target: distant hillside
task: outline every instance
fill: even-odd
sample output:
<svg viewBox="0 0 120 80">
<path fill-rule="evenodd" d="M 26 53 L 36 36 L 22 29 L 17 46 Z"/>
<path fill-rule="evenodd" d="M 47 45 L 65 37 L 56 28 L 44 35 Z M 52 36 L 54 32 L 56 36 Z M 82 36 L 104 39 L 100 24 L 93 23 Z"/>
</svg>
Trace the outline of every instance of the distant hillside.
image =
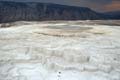
<svg viewBox="0 0 120 80">
<path fill-rule="evenodd" d="M 112 11 L 114 12 L 109 12 L 103 13 L 108 16 L 109 16 L 110 19 L 120 19 L 120 11 Z"/>
<path fill-rule="evenodd" d="M 84 7 L 67 6 L 65 5 L 52 4 L 48 3 L 42 3 L 26 2 L 12 2 L 4 1 L 0 1 L 0 22 L 4 22 L 17 21 L 25 20 L 26 21 L 32 21 L 49 20 L 95 20 L 104 19 L 108 19 L 108 17 L 104 17 L 107 15 L 104 16 L 103 14 L 99 13 L 96 12 L 91 10 L 91 9 Z"/>
</svg>

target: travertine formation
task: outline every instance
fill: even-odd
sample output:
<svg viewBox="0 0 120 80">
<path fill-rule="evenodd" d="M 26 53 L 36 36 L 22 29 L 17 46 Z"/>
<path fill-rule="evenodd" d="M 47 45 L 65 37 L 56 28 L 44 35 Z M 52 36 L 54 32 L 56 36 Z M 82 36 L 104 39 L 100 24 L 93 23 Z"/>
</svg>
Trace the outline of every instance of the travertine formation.
<svg viewBox="0 0 120 80">
<path fill-rule="evenodd" d="M 104 24 L 102 24 L 106 22 L 98 21 L 53 21 L 49 22 L 19 22 L 4 24 L 0 24 L 2 27 L 0 30 L 0 80 L 120 80 L 120 30 L 119 21 L 111 21 L 111 25 Z M 4 26 L 2 25 L 7 25 L 8 28 L 3 28 Z M 107 22 L 105 23 L 109 23 L 109 21 Z"/>
</svg>

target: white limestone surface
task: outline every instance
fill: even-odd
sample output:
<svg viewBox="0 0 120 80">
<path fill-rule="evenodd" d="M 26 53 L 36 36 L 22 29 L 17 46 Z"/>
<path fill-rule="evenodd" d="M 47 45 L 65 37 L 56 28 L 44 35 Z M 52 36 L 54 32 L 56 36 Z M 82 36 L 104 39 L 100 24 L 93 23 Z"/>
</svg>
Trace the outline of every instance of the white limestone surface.
<svg viewBox="0 0 120 80">
<path fill-rule="evenodd" d="M 0 80 L 120 80 L 120 26 L 118 25 L 108 25 L 102 24 L 102 21 L 97 21 L 101 23 L 99 24 L 94 24 L 96 23 L 88 24 L 89 23 L 93 22 L 91 21 L 58 21 L 54 22 L 50 21 L 52 22 L 22 22 L 10 23 L 12 24 L 10 27 L 6 28 L 0 28 Z"/>
</svg>

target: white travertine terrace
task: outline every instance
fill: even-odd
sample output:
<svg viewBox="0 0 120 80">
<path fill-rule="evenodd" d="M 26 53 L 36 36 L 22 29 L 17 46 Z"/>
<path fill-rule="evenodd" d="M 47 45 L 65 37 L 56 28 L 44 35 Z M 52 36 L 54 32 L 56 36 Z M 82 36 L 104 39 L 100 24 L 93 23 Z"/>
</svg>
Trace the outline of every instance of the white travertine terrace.
<svg viewBox="0 0 120 80">
<path fill-rule="evenodd" d="M 82 21 L 65 21 L 61 22 L 57 21 L 59 22 L 16 22 L 16 24 L 11 26 L 7 28 L 1 28 L 0 31 L 0 80 L 120 80 L 120 26 L 118 25 L 104 25 L 101 21 L 97 21 L 102 23 L 100 24 L 85 24 L 90 22 L 88 21 Z"/>
</svg>

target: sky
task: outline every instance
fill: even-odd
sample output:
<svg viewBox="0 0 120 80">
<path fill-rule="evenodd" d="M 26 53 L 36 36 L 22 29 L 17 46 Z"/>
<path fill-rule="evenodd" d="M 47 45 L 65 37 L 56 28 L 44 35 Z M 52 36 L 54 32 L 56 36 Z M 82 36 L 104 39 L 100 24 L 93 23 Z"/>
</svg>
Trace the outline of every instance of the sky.
<svg viewBox="0 0 120 80">
<path fill-rule="evenodd" d="M 88 7 L 96 11 L 101 12 L 116 11 L 118 11 L 119 10 L 120 12 L 120 0 L 7 0 L 10 1 L 26 1 L 30 2 L 28 1 L 37 2 L 41 2 L 54 3 L 66 5 L 79 6 L 84 7 Z M 1 1 L 6 1 L 4 0 L 3 0 Z"/>
</svg>

